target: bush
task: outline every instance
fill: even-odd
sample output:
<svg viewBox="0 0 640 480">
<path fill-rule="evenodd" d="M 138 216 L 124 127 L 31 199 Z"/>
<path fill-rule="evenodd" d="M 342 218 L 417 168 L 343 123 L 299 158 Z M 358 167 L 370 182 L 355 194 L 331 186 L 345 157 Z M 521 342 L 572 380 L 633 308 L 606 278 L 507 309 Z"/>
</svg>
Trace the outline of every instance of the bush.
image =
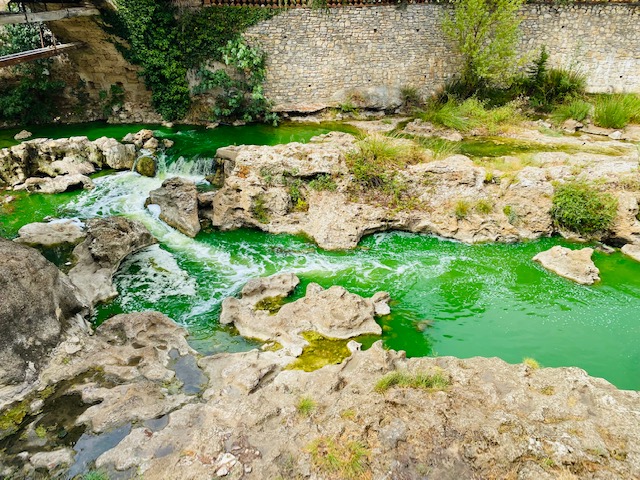
<svg viewBox="0 0 640 480">
<path fill-rule="evenodd" d="M 601 95 L 596 99 L 594 113 L 594 123 L 602 127 L 609 128 L 622 128 L 632 122 L 640 122 L 640 96 L 632 94 L 616 94 L 612 95 Z"/>
<path fill-rule="evenodd" d="M 567 103 L 561 104 L 556 107 L 551 116 L 552 120 L 557 123 L 562 123 L 568 119 L 572 119 L 581 122 L 587 118 L 592 108 L 592 104 L 580 99 L 573 99 Z"/>
<path fill-rule="evenodd" d="M 574 181 L 556 186 L 552 201 L 551 215 L 556 226 L 585 235 L 591 235 L 608 231 L 613 223 L 617 212 L 617 200 L 609 194 L 598 191 L 593 186 L 583 182 Z"/>
</svg>

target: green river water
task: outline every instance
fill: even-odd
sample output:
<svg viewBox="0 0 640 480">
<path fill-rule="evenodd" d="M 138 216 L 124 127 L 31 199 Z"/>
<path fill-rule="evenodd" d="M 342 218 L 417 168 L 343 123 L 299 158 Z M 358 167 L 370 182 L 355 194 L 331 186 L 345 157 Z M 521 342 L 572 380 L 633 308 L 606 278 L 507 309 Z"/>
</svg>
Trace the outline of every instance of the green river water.
<svg viewBox="0 0 640 480">
<path fill-rule="evenodd" d="M 530 260 L 537 253 L 559 244 L 575 248 L 584 246 L 555 238 L 511 245 L 489 244 L 472 246 L 428 236 L 396 232 L 366 236 L 357 249 L 347 252 L 325 252 L 301 237 L 246 231 L 201 233 L 193 240 L 168 227 L 143 206 L 149 190 L 157 188 L 165 177 L 178 174 L 201 181 L 218 146 L 243 143 L 268 144 L 308 140 L 311 136 L 328 131 L 323 125 L 315 127 L 303 126 L 223 128 L 208 130 L 186 127 L 158 129 L 158 133 L 177 141 L 158 178 L 145 178 L 129 171 L 95 177 L 95 190 L 48 196 L 18 194 L 18 199 L 0 211 L 0 234 L 11 239 L 22 225 L 51 216 L 85 219 L 97 216 L 124 215 L 142 221 L 161 243 L 128 258 L 115 278 L 121 295 L 113 302 L 98 309 L 96 321 L 101 321 L 116 313 L 153 309 L 162 311 L 189 329 L 191 345 L 203 353 L 246 350 L 258 345 L 217 324 L 221 299 L 237 293 L 248 278 L 293 270 L 303 281 L 295 295 L 302 296 L 306 285 L 312 281 L 327 287 L 337 284 L 367 297 L 382 289 L 392 295 L 392 314 L 380 319 L 385 347 L 405 350 L 408 356 L 442 355 L 499 357 L 513 364 L 531 356 L 545 366 L 578 366 L 625 389 L 640 389 L 640 265 L 619 254 L 594 253 L 594 260 L 601 272 L 602 282 L 592 287 L 581 286 L 549 273 Z M 142 127 L 92 124 L 32 129 L 38 136 L 61 137 L 81 134 L 94 138 L 104 135 L 119 138 Z M 0 147 L 10 145 L 15 131 L 0 131 Z M 366 345 L 377 339 L 372 337 L 364 339 Z"/>
</svg>

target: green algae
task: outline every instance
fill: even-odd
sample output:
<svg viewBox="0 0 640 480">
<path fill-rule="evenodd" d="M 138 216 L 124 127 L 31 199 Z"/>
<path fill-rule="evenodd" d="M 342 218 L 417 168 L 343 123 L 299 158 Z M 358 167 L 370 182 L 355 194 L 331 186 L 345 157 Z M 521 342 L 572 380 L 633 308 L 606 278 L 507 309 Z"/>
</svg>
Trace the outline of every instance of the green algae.
<svg viewBox="0 0 640 480">
<path fill-rule="evenodd" d="M 275 315 L 280 310 L 284 303 L 284 297 L 280 296 L 275 296 L 273 297 L 267 297 L 257 302 L 255 306 L 255 310 L 260 310 L 269 312 L 270 315 Z"/>
<path fill-rule="evenodd" d="M 370 346 L 377 337 L 373 336 L 364 336 L 351 339 L 335 339 L 326 337 L 316 332 L 308 331 L 301 334 L 309 344 L 303 351 L 302 355 L 286 367 L 286 369 L 297 370 L 302 370 L 308 372 L 319 369 L 327 365 L 338 364 L 351 355 L 347 345 L 352 339 L 362 343 L 366 346 Z"/>
<path fill-rule="evenodd" d="M 17 433 L 23 421 L 29 412 L 29 401 L 24 400 L 8 408 L 0 414 L 0 440 Z"/>
</svg>

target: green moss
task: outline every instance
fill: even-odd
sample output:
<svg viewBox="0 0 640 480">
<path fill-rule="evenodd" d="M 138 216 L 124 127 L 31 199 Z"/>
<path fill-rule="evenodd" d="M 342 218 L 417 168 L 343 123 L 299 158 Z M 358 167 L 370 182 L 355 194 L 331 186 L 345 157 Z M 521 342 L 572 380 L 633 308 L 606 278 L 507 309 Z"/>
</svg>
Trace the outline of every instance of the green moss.
<svg viewBox="0 0 640 480">
<path fill-rule="evenodd" d="M 18 431 L 20 425 L 29 411 L 29 403 L 25 400 L 6 410 L 0 414 L 0 439 L 4 438 Z"/>
<path fill-rule="evenodd" d="M 47 430 L 43 425 L 39 425 L 39 426 L 35 428 L 35 432 L 38 437 L 41 438 L 46 438 L 47 434 Z"/>
<path fill-rule="evenodd" d="M 286 367 L 287 369 L 302 370 L 307 372 L 316 370 L 328 365 L 341 363 L 345 358 L 349 357 L 351 353 L 347 347 L 348 340 L 333 339 L 325 337 L 315 332 L 305 332 L 301 335 L 311 344 L 304 349 L 302 355 Z"/>
<path fill-rule="evenodd" d="M 270 219 L 270 215 L 268 210 L 266 207 L 266 202 L 264 197 L 265 196 L 261 194 L 256 196 L 253 200 L 251 211 L 253 215 L 259 222 L 264 224 L 269 223 Z"/>
<path fill-rule="evenodd" d="M 270 342 L 263 345 L 261 349 L 264 351 L 268 351 L 273 352 L 281 350 L 283 347 L 281 343 L 273 341 L 275 342 Z"/>
<path fill-rule="evenodd" d="M 433 374 L 428 374 L 424 372 L 420 372 L 412 373 L 399 371 L 395 371 L 386 375 L 377 382 L 374 389 L 379 393 L 383 393 L 393 387 L 420 389 L 431 391 L 445 390 L 451 383 L 449 379 L 441 372 L 437 372 Z"/>
<path fill-rule="evenodd" d="M 527 357 L 523 359 L 523 364 L 532 369 L 535 370 L 539 369 L 541 367 L 539 363 L 535 359 L 528 357 Z"/>
<path fill-rule="evenodd" d="M 275 296 L 273 297 L 268 297 L 261 300 L 254 306 L 255 310 L 261 310 L 268 311 L 270 315 L 275 315 L 279 311 L 283 304 L 284 298 L 280 296 Z"/>
</svg>

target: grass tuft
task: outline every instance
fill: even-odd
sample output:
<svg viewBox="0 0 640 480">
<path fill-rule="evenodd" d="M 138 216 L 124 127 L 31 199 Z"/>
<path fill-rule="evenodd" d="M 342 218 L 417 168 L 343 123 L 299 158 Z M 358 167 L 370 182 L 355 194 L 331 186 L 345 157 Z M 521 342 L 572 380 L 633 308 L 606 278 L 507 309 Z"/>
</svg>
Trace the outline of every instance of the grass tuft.
<svg viewBox="0 0 640 480">
<path fill-rule="evenodd" d="M 584 121 L 590 114 L 592 107 L 590 103 L 580 99 L 573 99 L 567 103 L 559 104 L 554 110 L 551 115 L 551 118 L 555 123 L 560 124 L 570 119 L 580 122 Z"/>
<path fill-rule="evenodd" d="M 522 363 L 533 370 L 537 370 L 541 368 L 539 362 L 534 359 L 530 357 L 525 357 L 527 358 L 524 358 Z"/>
<path fill-rule="evenodd" d="M 393 387 L 405 388 L 422 389 L 430 391 L 435 391 L 444 390 L 450 386 L 450 381 L 443 373 L 439 372 L 430 375 L 424 372 L 411 373 L 400 371 L 394 371 L 381 378 L 375 385 L 374 390 L 379 393 L 383 393 Z"/>
<path fill-rule="evenodd" d="M 306 397 L 301 397 L 298 401 L 296 405 L 297 410 L 300 415 L 309 417 L 314 412 L 317 407 L 316 403 L 311 397 L 305 396 Z"/>
<path fill-rule="evenodd" d="M 351 441 L 346 443 L 338 442 L 333 439 L 325 437 L 320 437 L 314 441 L 307 447 L 307 451 L 311 454 L 313 464 L 320 473 L 328 478 L 336 478 L 350 480 L 371 479 L 371 473 L 368 464 L 369 451 L 364 443 L 357 441 Z"/>
<path fill-rule="evenodd" d="M 627 124 L 640 122 L 640 96 L 633 94 L 614 94 L 612 95 L 604 95 L 598 96 L 595 103 L 594 116 L 593 120 L 596 125 L 606 128 L 613 128 L 617 129 L 625 127 Z"/>
</svg>

